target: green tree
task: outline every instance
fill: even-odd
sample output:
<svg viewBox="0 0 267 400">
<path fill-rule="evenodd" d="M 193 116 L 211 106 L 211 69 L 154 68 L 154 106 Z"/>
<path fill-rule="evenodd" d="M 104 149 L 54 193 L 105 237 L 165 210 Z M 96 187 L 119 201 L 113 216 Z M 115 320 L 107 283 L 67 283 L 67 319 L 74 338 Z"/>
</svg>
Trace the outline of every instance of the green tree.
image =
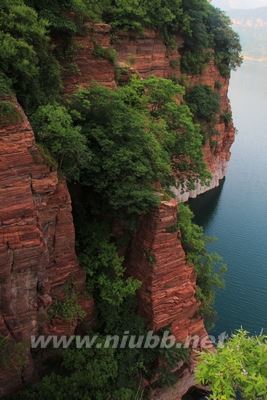
<svg viewBox="0 0 267 400">
<path fill-rule="evenodd" d="M 235 333 L 226 344 L 225 346 L 218 348 L 216 353 L 202 353 L 196 371 L 196 378 L 202 384 L 208 384 L 212 392 L 210 399 L 215 400 L 233 400 L 237 398 L 238 393 L 243 400 L 265 400 L 267 397 L 267 352 L 266 337 L 262 336 L 258 337 L 252 337 L 246 332 L 242 330 Z"/>
<path fill-rule="evenodd" d="M 128 296 L 134 295 L 140 286 L 140 282 L 130 277 L 128 278 L 125 277 L 125 269 L 123 265 L 123 258 L 118 256 L 117 250 L 115 244 L 104 239 L 99 236 L 97 242 L 92 236 L 88 236 L 87 238 L 89 246 L 85 246 L 80 256 L 81 262 L 87 274 L 88 287 L 90 291 L 92 291 L 99 302 L 107 303 L 113 306 L 118 306 L 122 304 Z"/>
<path fill-rule="evenodd" d="M 198 85 L 189 90 L 185 97 L 186 101 L 195 117 L 199 119 L 205 121 L 210 122 L 214 120 L 215 116 L 220 110 L 220 95 L 209 87 L 204 85 Z"/>
<path fill-rule="evenodd" d="M 32 124 L 37 136 L 37 140 L 44 144 L 56 161 L 57 161 L 58 167 L 65 175 L 69 181 L 79 181 L 81 168 L 88 168 L 90 164 L 90 150 L 88 150 L 86 143 L 86 138 L 81 133 L 80 127 L 74 125 L 70 115 L 65 107 L 55 103 L 40 107 L 32 117 Z"/>
<path fill-rule="evenodd" d="M 49 29 L 52 34 L 59 33 L 62 35 L 67 35 L 71 36 L 80 31 L 85 17 L 91 17 L 96 18 L 101 15 L 100 7 L 104 9 L 105 3 L 100 1 L 94 2 L 90 0 L 24 0 L 28 5 L 36 10 L 39 16 L 49 22 Z"/>
<path fill-rule="evenodd" d="M 241 50 L 242 50 L 239 37 L 237 33 L 233 30 L 231 25 L 231 21 L 229 17 L 225 15 L 225 13 L 218 9 L 211 8 L 208 22 L 212 36 L 213 43 L 213 47 L 215 51 L 215 59 L 217 66 L 218 66 L 222 76 L 229 77 L 230 71 L 235 69 L 241 65 L 243 60 L 241 54 Z"/>
<path fill-rule="evenodd" d="M 90 167 L 83 171 L 80 182 L 84 185 L 92 188 L 103 200 L 107 207 L 115 212 L 131 214 L 139 214 L 147 211 L 160 202 L 154 190 L 154 182 L 166 180 L 170 173 L 169 157 L 167 153 L 157 140 L 151 127 L 147 109 L 140 110 L 139 106 L 129 104 L 130 95 L 125 93 L 126 88 L 115 91 L 102 87 L 96 86 L 90 89 L 79 92 L 75 97 L 70 107 L 77 124 L 82 125 L 82 133 L 86 138 L 92 156 Z"/>
<path fill-rule="evenodd" d="M 52 55 L 50 49 L 49 39 L 47 35 L 47 23 L 44 19 L 39 19 L 37 14 L 32 8 L 25 5 L 23 0 L 2 0 L 0 7 L 0 71 L 10 80 L 21 103 L 28 110 L 45 101 L 55 97 L 58 93 L 60 89 L 60 72 L 58 64 Z"/>
</svg>

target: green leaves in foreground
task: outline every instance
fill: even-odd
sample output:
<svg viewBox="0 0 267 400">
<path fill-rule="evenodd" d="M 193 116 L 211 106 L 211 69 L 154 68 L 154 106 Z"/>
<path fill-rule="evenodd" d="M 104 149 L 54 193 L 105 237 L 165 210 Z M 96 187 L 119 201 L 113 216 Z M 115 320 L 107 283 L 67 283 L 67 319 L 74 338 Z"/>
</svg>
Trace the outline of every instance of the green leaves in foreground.
<svg viewBox="0 0 267 400">
<path fill-rule="evenodd" d="M 208 384 L 212 391 L 210 400 L 235 400 L 238 392 L 241 396 L 242 400 L 266 400 L 267 396 L 267 351 L 266 336 L 254 337 L 250 337 L 247 332 L 240 330 L 232 336 L 228 343 L 223 347 L 217 349 L 217 353 L 203 353 L 200 357 L 200 361 L 197 367 L 196 374 L 197 380 L 202 384 Z"/>
</svg>

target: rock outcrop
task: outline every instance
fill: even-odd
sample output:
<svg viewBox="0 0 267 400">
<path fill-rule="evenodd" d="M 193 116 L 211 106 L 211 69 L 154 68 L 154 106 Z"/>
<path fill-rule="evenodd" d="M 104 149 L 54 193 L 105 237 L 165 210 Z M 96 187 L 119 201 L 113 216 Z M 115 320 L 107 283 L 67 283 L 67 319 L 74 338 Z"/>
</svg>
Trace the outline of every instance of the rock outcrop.
<svg viewBox="0 0 267 400">
<path fill-rule="evenodd" d="M 187 343 L 200 350 L 203 346 L 208 350 L 211 346 L 203 320 L 199 314 L 200 305 L 196 298 L 196 274 L 193 266 L 188 264 L 185 252 L 181 244 L 180 233 L 177 229 L 177 200 L 162 201 L 160 207 L 150 214 L 142 218 L 140 225 L 133 240 L 127 264 L 127 272 L 141 281 L 142 285 L 138 295 L 140 312 L 149 323 L 151 329 L 157 331 L 168 326 L 178 343 Z M 184 366 L 179 374 L 179 383 L 168 390 L 155 390 L 151 399 L 178 400 L 194 385 L 194 377 L 192 372 L 195 361 L 193 354 L 189 365 Z"/>
<path fill-rule="evenodd" d="M 128 71 L 133 74 L 137 74 L 144 78 L 154 75 L 158 77 L 167 78 L 171 76 L 177 78 L 182 75 L 179 68 L 181 56 L 178 50 L 182 46 L 182 42 L 181 38 L 177 37 L 177 48 L 173 50 L 168 49 L 164 43 L 160 34 L 152 30 L 146 30 L 142 36 L 138 36 L 125 32 L 118 33 L 116 39 L 112 43 L 111 34 L 111 27 L 107 24 L 100 23 L 88 27 L 88 31 L 87 35 L 81 36 L 77 36 L 74 41 L 75 52 L 74 61 L 76 68 L 73 69 L 66 65 L 64 71 L 64 87 L 67 94 L 71 93 L 79 87 L 87 87 L 94 82 L 108 87 L 114 88 L 117 86 L 116 79 L 118 75 Z M 112 49 L 116 51 L 117 59 L 114 63 L 109 59 L 108 55 L 97 55 L 97 48 L 105 51 Z"/>
<path fill-rule="evenodd" d="M 30 379 L 32 372 L 32 364 L 29 348 L 30 335 L 54 333 L 59 331 L 66 334 L 74 332 L 77 322 L 69 323 L 63 322 L 55 324 L 52 319 L 48 321 L 46 311 L 55 298 L 64 298 L 64 285 L 71 280 L 74 284 L 79 297 L 83 291 L 85 282 L 84 273 L 79 266 L 75 252 L 75 237 L 71 209 L 71 201 L 65 181 L 59 178 L 58 173 L 50 168 L 45 162 L 35 142 L 33 132 L 25 115 L 15 99 L 11 99 L 21 117 L 21 122 L 10 126 L 0 127 L 0 336 L 11 339 L 15 342 L 26 342 L 28 360 L 22 369 L 1 367 L 0 378 L 0 397 L 19 387 L 26 380 Z M 92 310 L 92 302 L 80 298 L 82 304 L 86 304 L 86 311 L 90 314 Z"/>
<path fill-rule="evenodd" d="M 188 76 L 188 84 L 192 87 L 196 85 L 204 85 L 208 86 L 212 89 L 218 91 L 220 95 L 220 112 L 216 117 L 216 122 L 214 128 L 214 132 L 209 141 L 207 141 L 203 148 L 204 159 L 211 174 L 211 180 L 207 186 L 196 183 L 195 189 L 189 192 L 184 192 L 178 188 L 173 188 L 176 198 L 180 201 L 186 201 L 190 198 L 195 198 L 199 195 L 204 193 L 219 186 L 221 182 L 226 176 L 228 164 L 231 156 L 231 148 L 235 139 L 235 129 L 232 121 L 223 121 L 223 115 L 231 114 L 231 107 L 228 96 L 229 80 L 228 78 L 223 78 L 212 60 L 206 67 L 201 75 L 193 76 Z"/>
<path fill-rule="evenodd" d="M 212 60 L 200 75 L 183 75 L 180 68 L 181 54 L 178 50 L 184 45 L 180 37 L 176 38 L 177 46 L 173 49 L 169 49 L 164 42 L 160 33 L 146 29 L 142 35 L 124 32 L 118 33 L 115 39 L 111 39 L 110 26 L 106 24 L 95 24 L 88 29 L 88 34 L 84 36 L 78 36 L 75 40 L 76 53 L 75 59 L 78 69 L 78 73 L 65 68 L 65 90 L 68 95 L 80 87 L 87 87 L 94 82 L 113 88 L 117 86 L 116 79 L 121 80 L 127 79 L 129 75 L 136 74 L 145 79 L 152 75 L 163 78 L 183 78 L 189 86 L 206 85 L 219 92 L 221 99 L 221 108 L 214 129 L 215 133 L 203 148 L 204 158 L 211 173 L 211 180 L 208 187 L 196 182 L 196 188 L 188 193 L 179 188 L 172 188 L 178 201 L 186 201 L 218 186 L 226 175 L 228 163 L 231 155 L 230 150 L 235 138 L 235 130 L 231 122 L 225 123 L 222 118 L 222 114 L 231 112 L 228 94 L 229 78 L 223 78 Z M 97 46 L 105 50 L 116 49 L 117 59 L 113 62 L 103 57 L 96 56 L 95 50 Z"/>
<path fill-rule="evenodd" d="M 196 274 L 193 266 L 188 264 L 186 260 L 186 255 L 182 246 L 181 241 L 180 234 L 177 230 L 177 200 L 170 200 L 168 201 L 162 201 L 160 207 L 150 214 L 142 218 L 139 228 L 133 240 L 129 259 L 128 272 L 133 276 L 140 280 L 143 284 L 139 292 L 139 298 L 140 310 L 150 325 L 152 329 L 157 330 L 169 326 L 177 340 L 183 342 L 189 335 L 197 335 L 201 338 L 207 335 L 202 318 L 198 316 L 199 304 L 196 298 Z"/>
</svg>

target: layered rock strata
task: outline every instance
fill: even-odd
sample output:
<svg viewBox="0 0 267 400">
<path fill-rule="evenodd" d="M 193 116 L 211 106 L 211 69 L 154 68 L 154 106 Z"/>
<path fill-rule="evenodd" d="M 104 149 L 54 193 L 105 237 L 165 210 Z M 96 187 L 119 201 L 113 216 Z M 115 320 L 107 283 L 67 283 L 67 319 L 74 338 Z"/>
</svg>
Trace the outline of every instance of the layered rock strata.
<svg viewBox="0 0 267 400">
<path fill-rule="evenodd" d="M 171 327 L 172 332 L 178 341 L 184 342 L 189 335 L 197 335 L 201 338 L 207 335 L 202 318 L 198 314 L 200 304 L 196 298 L 196 274 L 193 266 L 188 264 L 184 250 L 181 243 L 180 233 L 177 229 L 177 200 L 171 200 L 169 201 L 162 201 L 160 207 L 156 209 L 150 214 L 142 218 L 140 225 L 133 240 L 128 265 L 128 272 L 133 276 L 140 280 L 143 284 L 139 292 L 139 300 L 140 310 L 143 316 L 149 321 L 150 327 L 156 331 L 167 326 Z"/>
<path fill-rule="evenodd" d="M 230 150 L 235 138 L 235 131 L 232 123 L 223 123 L 222 114 L 231 112 L 228 94 L 229 78 L 223 78 L 212 60 L 199 75 L 185 75 L 181 73 L 180 64 L 181 56 L 180 49 L 183 43 L 180 37 L 176 37 L 176 49 L 169 49 L 164 42 L 160 33 L 146 29 L 143 34 L 138 36 L 132 33 L 123 32 L 117 33 L 115 39 L 111 37 L 111 26 L 106 24 L 95 24 L 88 29 L 88 34 L 84 36 L 79 36 L 75 39 L 76 49 L 75 62 L 79 72 L 65 69 L 65 90 L 68 95 L 73 92 L 79 87 L 88 87 L 94 82 L 113 88 L 117 87 L 116 79 L 122 80 L 126 79 L 131 75 L 136 74 L 143 78 L 154 76 L 165 78 L 181 78 L 186 81 L 188 86 L 206 85 L 219 92 L 221 99 L 221 106 L 220 113 L 216 116 L 215 133 L 203 147 L 204 158 L 211 174 L 211 179 L 208 185 L 203 185 L 197 181 L 195 190 L 183 192 L 180 187 L 172 188 L 179 201 L 185 201 L 218 186 L 226 175 L 228 163 L 231 155 Z M 105 50 L 116 49 L 117 59 L 113 62 L 95 55 L 95 50 L 98 46 Z"/>
<path fill-rule="evenodd" d="M 83 272 L 79 266 L 75 252 L 75 237 L 71 209 L 71 201 L 65 181 L 59 178 L 58 173 L 50 168 L 45 162 L 35 142 L 33 132 L 25 115 L 15 99 L 11 99 L 21 117 L 21 122 L 10 126 L 0 127 L 0 336 L 11 339 L 15 342 L 25 341 L 29 360 L 25 363 L 26 368 L 18 369 L 11 369 L 1 365 L 0 380 L 0 396 L 6 394 L 20 386 L 25 380 L 30 379 L 31 373 L 29 367 L 31 360 L 29 349 L 29 342 L 30 336 L 40 333 L 73 333 L 78 321 L 67 323 L 61 320 L 48 320 L 46 311 L 56 298 L 64 299 L 64 287 L 70 280 L 74 283 L 76 292 L 89 315 L 92 311 L 92 300 L 82 299 L 80 295 L 84 289 L 85 277 Z"/>
<path fill-rule="evenodd" d="M 217 90 L 220 95 L 220 111 L 216 118 L 216 122 L 214 128 L 214 132 L 215 132 L 203 147 L 203 153 L 205 162 L 211 174 L 211 180 L 207 185 L 203 185 L 199 182 L 197 182 L 194 190 L 183 192 L 179 187 L 173 188 L 176 198 L 180 201 L 186 201 L 190 198 L 195 198 L 199 195 L 204 193 L 219 186 L 221 182 L 226 176 L 228 166 L 231 155 L 231 148 L 235 139 L 235 129 L 232 121 L 226 122 L 223 121 L 223 115 L 227 114 L 231 115 L 231 105 L 228 97 L 229 79 L 222 77 L 218 69 L 212 60 L 206 67 L 201 75 L 193 76 L 188 76 L 188 84 L 192 87 L 198 85 L 205 85 L 209 87 L 213 90 Z"/>
<path fill-rule="evenodd" d="M 196 274 L 193 266 L 187 262 L 185 253 L 181 243 L 180 233 L 177 229 L 177 200 L 161 201 L 160 206 L 140 221 L 140 225 L 133 240 L 127 266 L 128 273 L 141 281 L 142 285 L 138 294 L 140 312 L 149 323 L 151 329 L 157 331 L 163 328 L 170 328 L 178 343 L 185 343 L 189 346 L 194 345 L 199 351 L 203 346 L 207 349 L 212 348 L 206 331 L 203 320 L 199 314 L 200 305 L 196 297 Z M 193 352 L 189 366 L 183 366 L 177 385 L 167 390 L 156 390 L 152 395 L 151 399 L 179 400 L 194 384 L 193 368 L 195 361 Z"/>
</svg>

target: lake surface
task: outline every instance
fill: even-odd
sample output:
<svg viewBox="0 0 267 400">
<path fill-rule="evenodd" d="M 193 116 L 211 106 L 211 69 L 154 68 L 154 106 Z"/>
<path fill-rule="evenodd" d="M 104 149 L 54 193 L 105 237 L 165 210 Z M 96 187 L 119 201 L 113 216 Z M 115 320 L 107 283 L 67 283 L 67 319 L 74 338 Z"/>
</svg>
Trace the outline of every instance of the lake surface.
<svg viewBox="0 0 267 400">
<path fill-rule="evenodd" d="M 226 286 L 224 290 L 220 290 L 217 295 L 216 308 L 219 317 L 213 333 L 218 334 L 225 331 L 229 333 L 241 327 L 246 329 L 252 333 L 259 333 L 263 329 L 267 329 L 267 65 L 255 62 L 245 62 L 242 68 L 232 74 L 230 89 L 230 96 L 235 124 L 238 131 L 235 144 L 232 149 L 232 156 L 227 177 L 222 187 L 195 200 L 192 206 L 196 214 L 196 221 L 204 227 L 206 234 L 218 237 L 217 242 L 210 247 L 222 255 L 228 266 L 228 271 L 225 277 Z"/>
</svg>

